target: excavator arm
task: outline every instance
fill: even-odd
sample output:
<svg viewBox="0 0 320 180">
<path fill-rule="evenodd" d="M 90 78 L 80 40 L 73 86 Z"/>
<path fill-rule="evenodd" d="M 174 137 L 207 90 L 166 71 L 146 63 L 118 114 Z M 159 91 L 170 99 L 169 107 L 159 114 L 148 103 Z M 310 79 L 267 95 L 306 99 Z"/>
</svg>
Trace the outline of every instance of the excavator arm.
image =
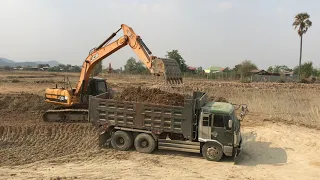
<svg viewBox="0 0 320 180">
<path fill-rule="evenodd" d="M 152 55 L 152 53 L 144 43 L 140 37 L 134 32 L 132 28 L 124 24 L 122 24 L 120 29 L 114 33 L 101 44 L 96 48 L 90 51 L 89 55 L 83 63 L 79 81 L 75 90 L 74 95 L 78 95 L 83 88 L 87 87 L 90 74 L 96 64 L 128 44 L 152 74 L 159 76 L 164 76 L 168 83 L 182 83 L 181 72 L 178 64 L 175 60 L 160 58 Z M 122 28 L 124 35 L 117 40 L 109 44 L 108 43 Z"/>
<path fill-rule="evenodd" d="M 143 42 L 140 36 L 136 35 L 131 27 L 128 26 L 124 24 L 122 24 L 121 27 L 123 30 L 124 34 L 128 37 L 129 37 L 128 42 L 129 45 L 139 58 L 151 72 L 152 74 L 153 72 L 151 61 L 157 57 L 153 56 L 152 57 L 152 53 Z"/>
<path fill-rule="evenodd" d="M 108 56 L 109 56 L 115 52 L 128 44 L 127 37 L 128 36 L 124 36 L 104 47 L 96 48 L 98 49 L 93 49 L 89 55 L 83 63 L 79 81 L 78 82 L 76 89 L 74 93 L 75 95 L 79 94 L 80 90 L 84 87 L 87 87 L 89 78 L 92 71 L 96 64 L 97 64 L 101 61 Z"/>
</svg>

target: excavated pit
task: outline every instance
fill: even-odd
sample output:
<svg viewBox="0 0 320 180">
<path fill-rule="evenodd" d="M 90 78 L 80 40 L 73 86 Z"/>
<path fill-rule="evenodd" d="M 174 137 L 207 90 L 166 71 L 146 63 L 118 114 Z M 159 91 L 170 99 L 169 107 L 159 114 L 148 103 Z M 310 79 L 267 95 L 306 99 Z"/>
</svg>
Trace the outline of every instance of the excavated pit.
<svg viewBox="0 0 320 180">
<path fill-rule="evenodd" d="M 15 94 L 0 94 L 0 166 L 13 166 L 31 163 L 38 161 L 52 158 L 63 157 L 71 155 L 78 156 L 79 153 L 84 153 L 98 150 L 98 131 L 89 123 L 72 124 L 58 123 L 47 123 L 42 121 L 42 114 L 53 106 L 45 102 L 43 96 L 29 93 L 17 93 Z"/>
<path fill-rule="evenodd" d="M 44 124 L 38 125 L 17 124 L 13 125 L 0 125 L 0 166 L 13 166 L 35 162 L 41 160 L 65 156 L 73 154 L 82 153 L 98 150 L 98 137 L 97 130 L 92 127 L 91 124 Z"/>
</svg>

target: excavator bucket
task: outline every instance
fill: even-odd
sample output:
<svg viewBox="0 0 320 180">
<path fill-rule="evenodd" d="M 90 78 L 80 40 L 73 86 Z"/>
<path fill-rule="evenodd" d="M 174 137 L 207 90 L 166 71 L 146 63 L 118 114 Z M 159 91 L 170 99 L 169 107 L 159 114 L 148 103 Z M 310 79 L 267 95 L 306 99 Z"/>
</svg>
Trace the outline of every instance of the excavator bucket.
<svg viewBox="0 0 320 180">
<path fill-rule="evenodd" d="M 181 84 L 183 83 L 182 78 L 182 76 L 180 68 L 176 60 L 164 58 L 157 58 L 153 60 L 154 73 L 164 77 L 167 83 L 172 84 Z"/>
</svg>

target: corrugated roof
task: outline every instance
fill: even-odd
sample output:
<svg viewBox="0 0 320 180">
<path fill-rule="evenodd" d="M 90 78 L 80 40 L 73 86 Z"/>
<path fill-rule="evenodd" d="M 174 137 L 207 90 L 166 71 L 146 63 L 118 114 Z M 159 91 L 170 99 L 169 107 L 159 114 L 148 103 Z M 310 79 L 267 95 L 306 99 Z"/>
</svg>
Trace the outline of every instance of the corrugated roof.
<svg viewBox="0 0 320 180">
<path fill-rule="evenodd" d="M 212 71 L 221 71 L 222 68 L 221 67 L 211 66 L 209 69 Z"/>
</svg>

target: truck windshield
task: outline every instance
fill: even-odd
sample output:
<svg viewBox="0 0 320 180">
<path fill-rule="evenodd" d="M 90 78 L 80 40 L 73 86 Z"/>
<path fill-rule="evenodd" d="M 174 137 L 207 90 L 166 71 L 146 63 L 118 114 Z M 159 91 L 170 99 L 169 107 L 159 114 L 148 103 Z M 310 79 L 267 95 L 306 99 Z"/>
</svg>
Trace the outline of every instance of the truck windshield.
<svg viewBox="0 0 320 180">
<path fill-rule="evenodd" d="M 236 114 L 235 111 L 233 111 L 232 116 L 233 121 L 234 121 L 235 126 L 234 130 L 235 128 L 235 131 L 238 131 L 240 127 L 240 124 Z"/>
</svg>

